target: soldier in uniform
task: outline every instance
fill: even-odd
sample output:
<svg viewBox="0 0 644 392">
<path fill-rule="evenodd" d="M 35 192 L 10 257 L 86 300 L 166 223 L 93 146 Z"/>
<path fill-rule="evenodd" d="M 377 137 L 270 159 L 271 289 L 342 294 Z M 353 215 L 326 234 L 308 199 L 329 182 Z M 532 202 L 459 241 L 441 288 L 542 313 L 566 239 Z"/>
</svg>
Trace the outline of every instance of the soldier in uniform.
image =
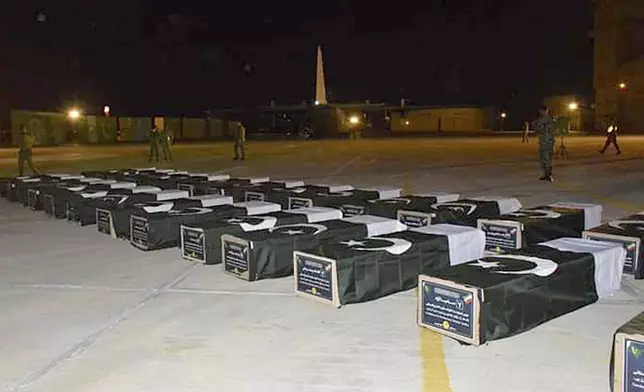
<svg viewBox="0 0 644 392">
<path fill-rule="evenodd" d="M 524 122 L 523 134 L 522 143 L 525 143 L 529 144 L 529 139 L 530 125 L 531 124 L 527 121 Z"/>
<path fill-rule="evenodd" d="M 20 148 L 19 152 L 18 163 L 19 175 L 22 176 L 24 172 L 24 167 L 25 161 L 29 168 L 34 175 L 40 174 L 35 168 L 32 161 L 32 149 L 35 142 L 35 136 L 30 132 L 28 130 L 26 126 L 22 124 L 20 131 Z"/>
<path fill-rule="evenodd" d="M 149 144 L 150 142 L 149 151 L 149 162 L 152 162 L 153 158 L 159 163 L 159 144 L 160 134 L 159 130 L 155 124 L 149 134 Z"/>
<path fill-rule="evenodd" d="M 172 155 L 171 146 L 173 142 L 173 133 L 170 128 L 166 126 L 163 131 L 160 132 L 160 143 L 162 151 L 162 157 L 164 162 L 172 162 Z"/>
<path fill-rule="evenodd" d="M 611 117 L 606 131 L 607 135 L 605 143 L 603 148 L 599 151 L 602 155 L 612 143 L 615 147 L 618 155 L 622 153 L 617 142 L 617 138 L 618 126 L 615 118 Z"/>
<path fill-rule="evenodd" d="M 538 119 L 534 120 L 532 127 L 538 135 L 539 143 L 539 154 L 540 162 L 544 175 L 540 180 L 552 182 L 552 165 L 554 145 L 554 121 L 549 113 L 549 109 L 545 106 L 540 108 Z"/>
<path fill-rule="evenodd" d="M 238 126 L 234 127 L 233 131 L 234 145 L 234 160 L 245 160 L 245 151 L 246 133 L 246 129 L 242 123 L 240 122 Z"/>
</svg>

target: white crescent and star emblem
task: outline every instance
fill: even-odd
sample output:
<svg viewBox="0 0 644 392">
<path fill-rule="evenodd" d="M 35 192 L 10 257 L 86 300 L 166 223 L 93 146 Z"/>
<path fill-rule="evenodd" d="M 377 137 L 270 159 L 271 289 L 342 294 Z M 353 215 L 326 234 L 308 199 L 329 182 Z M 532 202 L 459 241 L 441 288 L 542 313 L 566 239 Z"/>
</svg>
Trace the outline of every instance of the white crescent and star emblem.
<svg viewBox="0 0 644 392">
<path fill-rule="evenodd" d="M 517 218 L 523 217 L 535 219 L 556 219 L 562 216 L 560 213 L 551 210 L 537 209 L 531 210 L 519 210 L 519 211 L 507 214 L 508 216 L 519 217 Z"/>
<path fill-rule="evenodd" d="M 617 220 L 609 222 L 609 226 L 616 228 L 620 230 L 626 230 L 623 225 L 630 225 L 635 226 L 635 229 L 639 231 L 644 231 L 644 221 L 630 220 Z"/>
<path fill-rule="evenodd" d="M 457 212 L 463 212 L 467 215 L 471 215 L 476 209 L 478 205 L 467 203 L 442 203 L 438 204 L 433 204 L 430 208 L 437 209 L 448 209 Z"/>
<path fill-rule="evenodd" d="M 491 269 L 495 269 L 491 273 L 514 275 L 526 275 L 531 274 L 543 277 L 551 276 L 558 269 L 558 264 L 551 260 L 532 256 L 518 255 L 496 255 L 487 259 L 516 260 L 534 264 L 534 268 L 516 271 L 503 269 L 509 267 L 498 261 L 486 261 L 482 259 L 476 261 L 467 265 L 471 266 L 476 266 L 486 270 Z"/>
<path fill-rule="evenodd" d="M 288 235 L 307 234 L 316 235 L 327 230 L 327 226 L 316 224 L 306 224 L 302 224 L 284 225 L 271 228 L 269 230 L 270 233 L 276 232 Z M 313 229 L 313 232 L 309 233 L 310 230 L 305 229 Z"/>
<path fill-rule="evenodd" d="M 277 218 L 269 216 L 244 216 L 240 217 L 233 218 L 226 220 L 227 223 L 239 225 L 245 232 L 263 230 L 273 228 L 277 222 Z"/>
<path fill-rule="evenodd" d="M 406 240 L 397 238 L 370 237 L 360 241 L 353 240 L 341 242 L 340 243 L 345 245 L 354 250 L 361 251 L 385 251 L 391 254 L 398 255 L 402 254 L 411 248 L 412 243 Z M 368 247 L 367 245 L 372 241 L 381 241 L 389 244 L 385 246 Z"/>
</svg>

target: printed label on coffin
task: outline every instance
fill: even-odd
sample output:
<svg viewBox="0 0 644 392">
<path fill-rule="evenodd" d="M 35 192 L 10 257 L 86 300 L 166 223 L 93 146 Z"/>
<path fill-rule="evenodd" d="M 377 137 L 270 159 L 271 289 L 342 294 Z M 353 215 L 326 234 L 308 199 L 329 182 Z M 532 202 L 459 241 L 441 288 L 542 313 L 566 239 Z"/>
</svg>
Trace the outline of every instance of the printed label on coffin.
<svg viewBox="0 0 644 392">
<path fill-rule="evenodd" d="M 350 205 L 346 204 L 339 207 L 345 217 L 348 217 L 360 215 L 364 215 L 366 210 L 364 206 Z"/>
<path fill-rule="evenodd" d="M 184 258 L 195 261 L 202 262 L 206 261 L 205 248 L 205 236 L 203 230 L 181 226 L 181 245 L 183 256 Z"/>
<path fill-rule="evenodd" d="M 313 207 L 313 199 L 294 197 L 289 197 L 288 205 L 288 209 L 309 208 Z"/>
<path fill-rule="evenodd" d="M 206 194 L 210 194 L 223 195 L 221 196 L 225 195 L 225 189 L 223 188 L 211 187 L 213 188 L 209 188 L 206 190 Z"/>
<path fill-rule="evenodd" d="M 406 225 L 411 228 L 416 228 L 425 227 L 431 225 L 432 219 L 432 214 L 428 213 L 414 211 L 398 210 L 397 215 L 397 219 L 402 223 Z"/>
<path fill-rule="evenodd" d="M 265 200 L 265 196 L 263 193 L 257 192 L 246 191 L 245 194 L 245 200 L 246 202 L 255 201 L 259 201 L 264 202 Z"/>
<path fill-rule="evenodd" d="M 630 237 L 626 235 L 616 235 L 599 232 L 585 231 L 582 236 L 582 238 L 598 241 L 605 241 L 615 243 L 622 245 L 626 252 L 626 256 L 625 260 L 623 273 L 632 275 L 638 272 L 640 260 L 640 250 L 641 240 L 640 238 Z"/>
<path fill-rule="evenodd" d="M 325 303 L 332 303 L 337 302 L 337 295 L 334 295 L 335 277 L 336 273 L 335 269 L 335 261 L 312 256 L 296 252 L 294 255 L 294 265 L 296 288 L 296 292 L 310 296 Z"/>
<path fill-rule="evenodd" d="M 480 219 L 478 222 L 478 228 L 485 232 L 485 250 L 497 253 L 502 253 L 506 250 L 520 249 L 522 246 L 522 226 L 521 222 L 488 220 Z"/>
<path fill-rule="evenodd" d="M 194 192 L 195 186 L 190 184 L 178 184 L 177 187 L 178 190 L 187 191 L 190 197 L 194 196 Z"/>
<path fill-rule="evenodd" d="M 142 249 L 148 249 L 149 245 L 148 237 L 149 225 L 148 220 L 144 218 L 136 216 L 131 216 L 131 233 L 130 242 L 134 245 Z"/>
<path fill-rule="evenodd" d="M 644 390 L 644 342 L 625 338 L 623 351 L 624 355 L 623 361 L 624 365 L 623 384 L 623 391 L 628 392 L 638 392 Z"/>
<path fill-rule="evenodd" d="M 110 235 L 112 234 L 112 224 L 111 215 L 110 211 L 102 209 L 96 209 L 96 214 L 97 230 L 102 233 Z"/>
<path fill-rule="evenodd" d="M 44 211 L 48 217 L 55 217 L 55 204 L 54 197 L 51 195 L 45 195 L 44 198 L 43 203 Z"/>
<path fill-rule="evenodd" d="M 38 190 L 33 189 L 29 189 L 28 192 L 28 207 L 33 210 L 35 210 L 37 206 L 37 200 L 39 192 Z"/>
<path fill-rule="evenodd" d="M 250 280 L 250 244 L 246 241 L 228 237 L 225 235 L 221 237 L 222 245 L 222 258 L 225 272 L 246 280 Z"/>
<path fill-rule="evenodd" d="M 421 307 L 420 321 L 422 325 L 446 331 L 450 334 L 464 338 L 468 341 L 474 340 L 475 336 L 475 311 L 476 303 L 474 299 L 476 292 L 456 288 L 448 285 L 444 285 L 434 282 L 422 281 L 421 288 Z"/>
<path fill-rule="evenodd" d="M 608 223 L 608 225 L 616 229 L 623 231 L 640 231 L 644 233 L 644 221 L 634 220 L 616 220 Z"/>
</svg>

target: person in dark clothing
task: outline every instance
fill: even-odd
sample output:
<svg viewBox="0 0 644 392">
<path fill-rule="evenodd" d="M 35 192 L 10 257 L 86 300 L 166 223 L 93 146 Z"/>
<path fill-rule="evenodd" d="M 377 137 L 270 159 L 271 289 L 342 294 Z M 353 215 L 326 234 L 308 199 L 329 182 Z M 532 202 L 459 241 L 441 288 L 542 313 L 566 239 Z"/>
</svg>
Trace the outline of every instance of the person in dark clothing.
<svg viewBox="0 0 644 392">
<path fill-rule="evenodd" d="M 159 162 L 159 144 L 161 135 L 157 126 L 153 126 L 149 134 L 149 141 L 150 145 L 149 152 L 149 162 L 152 162 L 153 158 L 154 158 L 156 162 Z"/>
<path fill-rule="evenodd" d="M 603 154 L 611 144 L 614 145 L 617 151 L 617 155 L 621 154 L 621 151 L 617 141 L 618 126 L 616 120 L 613 118 L 611 118 L 608 125 L 606 132 L 607 135 L 605 143 L 603 147 L 599 152 Z"/>
<path fill-rule="evenodd" d="M 546 106 L 540 107 L 539 118 L 533 122 L 532 127 L 538 135 L 539 143 L 539 155 L 541 167 L 545 175 L 538 180 L 553 182 L 552 173 L 552 164 L 554 145 L 554 119 L 549 115 L 549 110 Z"/>
<path fill-rule="evenodd" d="M 246 133 L 246 129 L 241 122 L 233 129 L 234 147 L 234 160 L 245 160 L 245 153 Z"/>
<path fill-rule="evenodd" d="M 22 124 L 20 134 L 20 147 L 18 161 L 18 165 L 19 175 L 22 176 L 24 172 L 24 168 L 25 162 L 34 175 L 40 174 L 34 166 L 32 160 L 32 150 L 35 143 L 35 136 L 30 132 L 28 130 L 26 126 Z"/>
</svg>

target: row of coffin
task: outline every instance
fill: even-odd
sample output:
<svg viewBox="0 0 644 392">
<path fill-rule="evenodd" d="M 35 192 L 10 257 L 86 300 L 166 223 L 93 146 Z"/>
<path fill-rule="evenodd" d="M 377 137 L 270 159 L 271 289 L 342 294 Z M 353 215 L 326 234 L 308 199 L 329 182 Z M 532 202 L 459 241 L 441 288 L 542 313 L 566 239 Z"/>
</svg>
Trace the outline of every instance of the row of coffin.
<svg viewBox="0 0 644 392">
<path fill-rule="evenodd" d="M 399 189 L 357 189 L 340 185 L 305 185 L 298 181 L 272 181 L 256 178 L 241 179 L 145 169 L 87 173 L 81 176 L 55 175 L 6 179 L 1 189 L 5 196 L 35 209 L 43 209 L 52 217 L 69 219 L 83 225 L 96 224 L 100 232 L 130 240 L 135 247 L 148 250 L 179 246 L 184 258 L 211 264 L 222 264 L 227 273 L 249 281 L 294 275 L 297 294 L 337 306 L 370 300 L 419 286 L 418 320 L 421 325 L 469 344 L 479 344 L 519 333 L 609 295 L 619 288 L 623 270 L 642 278 L 640 245 L 642 216 L 635 215 L 600 226 L 602 206 L 577 203 L 559 203 L 524 210 L 516 199 L 496 197 L 459 199 L 459 195 L 441 193 L 401 197 Z"/>
</svg>

